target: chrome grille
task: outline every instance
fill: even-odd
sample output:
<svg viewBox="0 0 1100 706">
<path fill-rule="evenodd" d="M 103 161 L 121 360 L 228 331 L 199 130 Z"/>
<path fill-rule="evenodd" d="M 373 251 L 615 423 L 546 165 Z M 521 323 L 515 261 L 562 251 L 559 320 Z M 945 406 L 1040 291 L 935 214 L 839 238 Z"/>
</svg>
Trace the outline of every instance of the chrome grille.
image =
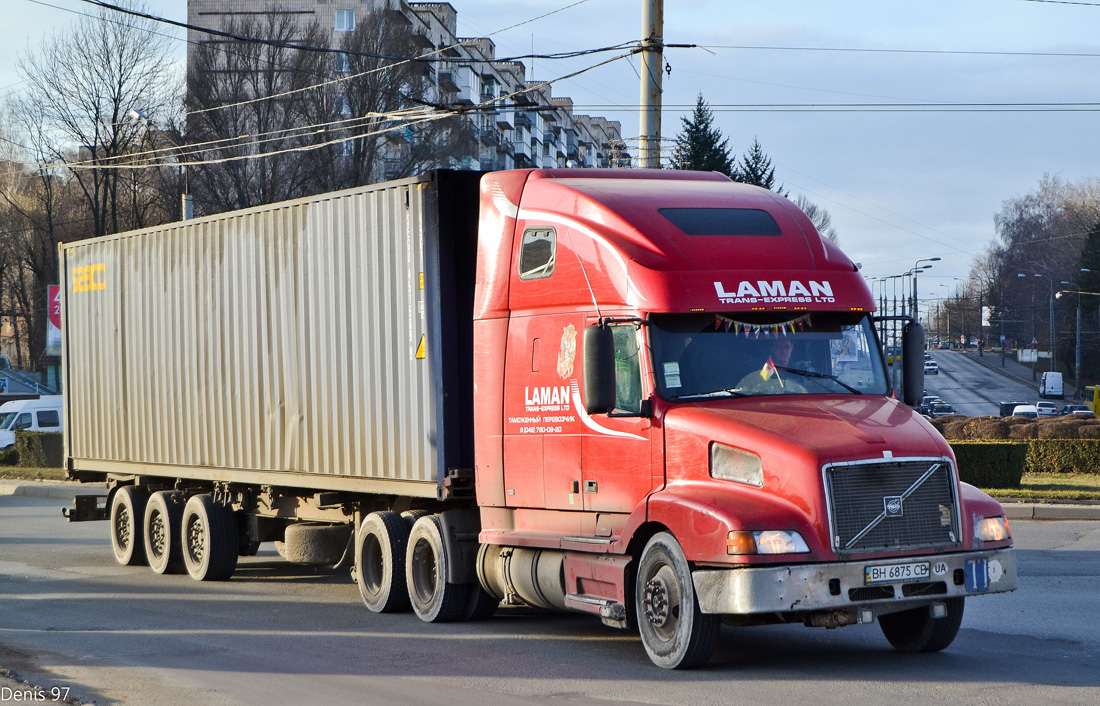
<svg viewBox="0 0 1100 706">
<path fill-rule="evenodd" d="M 950 546 L 958 544 L 959 522 L 954 477 L 950 464 L 946 459 L 882 461 L 832 465 L 825 468 L 833 547 L 839 553 L 851 553 Z"/>
</svg>

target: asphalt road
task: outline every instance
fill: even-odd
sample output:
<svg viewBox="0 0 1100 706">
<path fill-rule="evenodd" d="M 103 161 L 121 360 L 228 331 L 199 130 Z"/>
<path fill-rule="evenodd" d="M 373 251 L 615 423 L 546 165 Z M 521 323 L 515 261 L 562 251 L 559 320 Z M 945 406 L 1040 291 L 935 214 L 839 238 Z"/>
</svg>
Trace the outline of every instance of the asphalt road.
<svg viewBox="0 0 1100 706">
<path fill-rule="evenodd" d="M 374 615 L 364 609 L 346 571 L 304 569 L 284 563 L 271 551 L 246 560 L 229 583 L 204 583 L 114 564 L 104 523 L 67 524 L 60 515 L 61 501 L 0 495 L 0 665 L 39 685 L 70 687 L 74 696 L 100 704 L 318 704 L 547 704 L 636 703 L 659 704 L 997 704 L 1100 704 L 1100 522 L 1015 522 L 1021 577 L 1017 593 L 969 600 L 961 635 L 945 653 L 905 656 L 892 651 L 875 625 L 828 631 L 797 626 L 723 628 L 722 643 L 708 668 L 680 674 L 653 668 L 635 635 L 607 628 L 587 617 L 508 610 L 485 622 L 428 626 L 411 615 Z"/>
<path fill-rule="evenodd" d="M 939 366 L 939 375 L 925 375 L 925 393 L 938 395 L 959 412 L 968 416 L 999 415 L 998 403 L 1002 401 L 1025 401 L 1031 404 L 1038 400 L 1037 385 L 1027 385 L 989 369 L 959 352 L 940 350 L 929 351 Z M 989 359 L 994 362 L 999 361 L 999 356 L 994 356 Z"/>
</svg>

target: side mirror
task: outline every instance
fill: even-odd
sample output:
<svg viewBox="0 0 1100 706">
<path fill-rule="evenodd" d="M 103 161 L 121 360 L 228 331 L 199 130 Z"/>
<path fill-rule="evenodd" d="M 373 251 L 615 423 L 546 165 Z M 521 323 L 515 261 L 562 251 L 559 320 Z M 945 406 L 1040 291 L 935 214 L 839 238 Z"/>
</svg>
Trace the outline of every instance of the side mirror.
<svg viewBox="0 0 1100 706">
<path fill-rule="evenodd" d="M 904 325 L 902 335 L 903 372 L 902 379 L 902 399 L 905 404 L 914 407 L 920 403 L 924 390 L 924 364 L 923 355 L 925 344 L 923 327 L 914 320 Z"/>
<path fill-rule="evenodd" d="M 587 414 L 607 413 L 614 408 L 616 391 L 615 382 L 615 365 L 614 338 L 610 326 L 591 325 L 585 328 L 583 339 L 583 359 L 584 371 L 583 375 L 585 406 Z"/>
</svg>

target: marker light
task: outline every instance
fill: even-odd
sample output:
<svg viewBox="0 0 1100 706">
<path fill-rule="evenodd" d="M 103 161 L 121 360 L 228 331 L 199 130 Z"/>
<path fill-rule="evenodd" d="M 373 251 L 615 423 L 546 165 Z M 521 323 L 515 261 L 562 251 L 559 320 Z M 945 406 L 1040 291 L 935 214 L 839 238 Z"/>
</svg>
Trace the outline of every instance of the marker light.
<svg viewBox="0 0 1100 706">
<path fill-rule="evenodd" d="M 733 531 L 728 534 L 727 543 L 727 553 L 731 555 L 765 554 L 790 554 L 809 553 L 809 548 L 799 533 L 794 531 L 774 530 L 765 531 Z"/>
<path fill-rule="evenodd" d="M 716 442 L 712 442 L 710 450 L 710 475 L 715 478 L 729 480 L 759 487 L 763 486 L 763 473 L 761 459 L 756 454 L 720 444 Z"/>
<path fill-rule="evenodd" d="M 1005 517 L 1001 516 L 996 517 L 980 518 L 979 517 L 975 533 L 982 541 L 1004 541 L 1011 537 L 1010 527 Z"/>
</svg>

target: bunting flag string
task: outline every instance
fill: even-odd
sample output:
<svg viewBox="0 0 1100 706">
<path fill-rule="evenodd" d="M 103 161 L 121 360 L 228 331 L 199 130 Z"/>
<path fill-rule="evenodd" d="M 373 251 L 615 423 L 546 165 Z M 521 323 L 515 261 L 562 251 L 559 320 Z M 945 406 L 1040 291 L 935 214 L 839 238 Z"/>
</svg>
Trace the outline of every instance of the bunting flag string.
<svg viewBox="0 0 1100 706">
<path fill-rule="evenodd" d="M 720 315 L 716 315 L 715 322 L 715 331 L 724 327 L 727 333 L 732 330 L 735 334 L 743 334 L 747 337 L 751 336 L 758 338 L 763 334 L 764 336 L 775 335 L 787 336 L 812 327 L 810 314 L 806 314 L 795 319 L 773 324 L 753 324 L 742 322 Z"/>
</svg>

